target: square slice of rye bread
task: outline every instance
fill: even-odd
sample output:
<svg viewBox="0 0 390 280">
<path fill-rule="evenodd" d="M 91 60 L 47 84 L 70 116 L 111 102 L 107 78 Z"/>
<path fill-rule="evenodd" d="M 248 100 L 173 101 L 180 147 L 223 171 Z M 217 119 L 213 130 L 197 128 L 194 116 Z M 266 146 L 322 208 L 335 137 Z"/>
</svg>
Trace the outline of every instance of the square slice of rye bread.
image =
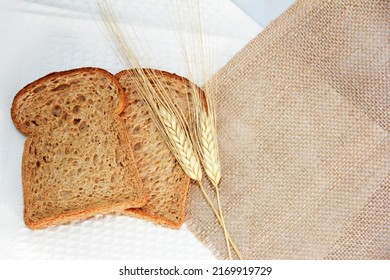
<svg viewBox="0 0 390 280">
<path fill-rule="evenodd" d="M 122 212 L 126 215 L 132 216 L 151 221 L 158 224 L 172 228 L 178 228 L 183 224 L 185 216 L 185 205 L 190 178 L 186 175 L 177 161 L 170 151 L 164 139 L 149 114 L 147 105 L 143 102 L 138 90 L 141 79 L 139 73 L 140 69 L 134 70 L 124 70 L 115 75 L 126 94 L 126 107 L 121 115 L 124 122 L 133 146 L 134 157 L 142 180 L 148 195 L 148 201 L 146 205 L 140 208 L 134 209 L 127 209 Z M 157 81 L 161 85 L 170 93 L 176 102 L 177 106 L 184 112 L 184 115 L 188 115 L 188 103 L 187 98 L 195 85 L 186 79 L 175 74 L 159 70 L 149 69 L 142 69 L 143 77 L 147 77 L 153 86 L 156 86 Z"/>
<path fill-rule="evenodd" d="M 27 226 L 33 230 L 87 218 L 95 215 L 120 211 L 127 208 L 144 206 L 146 202 L 146 194 L 135 164 L 130 142 L 124 124 L 119 115 L 124 108 L 126 96 L 113 75 L 104 70 L 96 68 L 82 68 L 61 72 L 52 73 L 25 86 L 15 97 L 11 109 L 11 115 L 16 127 L 27 136 L 22 159 L 22 176 L 24 203 L 24 219 Z"/>
</svg>

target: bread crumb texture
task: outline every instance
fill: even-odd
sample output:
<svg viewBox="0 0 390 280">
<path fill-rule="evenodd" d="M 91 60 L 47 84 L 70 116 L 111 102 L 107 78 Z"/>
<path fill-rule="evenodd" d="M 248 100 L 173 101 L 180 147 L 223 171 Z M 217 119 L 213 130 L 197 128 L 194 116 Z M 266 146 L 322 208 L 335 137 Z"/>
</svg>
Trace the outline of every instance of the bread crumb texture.
<svg viewBox="0 0 390 280">
<path fill-rule="evenodd" d="M 135 165 L 128 136 L 118 115 L 123 108 L 125 97 L 113 76 L 104 70 L 93 68 L 83 68 L 64 72 L 54 73 L 32 83 L 21 90 L 15 98 L 11 112 L 15 124 L 28 138 L 25 145 L 22 167 L 25 210 L 25 222 L 31 228 L 39 228 L 70 221 L 74 219 L 85 218 L 100 213 L 107 213 L 144 205 L 146 201 L 146 195 Z"/>
<path fill-rule="evenodd" d="M 183 224 L 185 213 L 185 204 L 189 181 L 190 179 L 184 172 L 170 151 L 168 147 L 153 121 L 148 111 L 148 107 L 144 103 L 137 89 L 137 76 L 135 71 L 122 71 L 116 75 L 126 94 L 126 106 L 121 116 L 124 122 L 133 146 L 134 156 L 142 181 L 146 189 L 148 196 L 148 202 L 144 207 L 136 209 L 127 209 L 124 214 L 138 217 L 155 222 L 155 223 L 173 228 L 178 228 Z M 152 72 L 156 79 L 150 79 L 151 83 L 155 86 L 157 80 L 165 89 L 171 93 L 178 107 L 188 114 L 187 96 L 191 91 L 188 81 L 178 76 L 164 71 L 148 70 Z"/>
</svg>

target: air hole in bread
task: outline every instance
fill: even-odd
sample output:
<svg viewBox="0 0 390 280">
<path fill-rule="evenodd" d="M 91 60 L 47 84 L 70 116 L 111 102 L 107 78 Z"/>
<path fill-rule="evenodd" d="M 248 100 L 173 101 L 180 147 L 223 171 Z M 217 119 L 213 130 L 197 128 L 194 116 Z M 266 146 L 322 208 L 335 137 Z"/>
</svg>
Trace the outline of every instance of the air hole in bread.
<svg viewBox="0 0 390 280">
<path fill-rule="evenodd" d="M 80 107 L 81 106 L 77 105 L 73 107 L 72 111 L 75 115 L 76 114 L 80 111 Z"/>
<path fill-rule="evenodd" d="M 84 95 L 80 94 L 78 94 L 77 97 L 77 101 L 79 101 L 83 102 L 87 99 L 86 98 Z"/>
<path fill-rule="evenodd" d="M 142 143 L 140 142 L 136 143 L 134 146 L 134 150 L 137 151 L 141 149 L 142 145 Z"/>
<path fill-rule="evenodd" d="M 140 131 L 140 127 L 138 124 L 133 130 L 134 133 L 139 133 Z"/>
<path fill-rule="evenodd" d="M 83 132 L 87 130 L 88 126 L 86 122 L 84 121 L 82 121 L 79 126 L 80 133 L 81 132 Z"/>
<path fill-rule="evenodd" d="M 73 122 L 74 125 L 78 125 L 80 123 L 81 119 L 74 119 Z"/>
<path fill-rule="evenodd" d="M 117 164 L 120 162 L 121 158 L 121 154 L 119 150 L 117 148 L 115 151 L 115 159 Z"/>
<path fill-rule="evenodd" d="M 62 110 L 60 106 L 59 105 L 55 105 L 52 110 L 52 114 L 56 117 L 57 117 L 61 116 L 62 112 Z"/>
<path fill-rule="evenodd" d="M 64 112 L 62 115 L 62 120 L 67 120 L 68 116 L 68 114 Z"/>
<path fill-rule="evenodd" d="M 120 137 L 119 136 L 118 134 L 116 137 L 117 139 L 119 144 L 123 143 L 122 142 Z"/>
<path fill-rule="evenodd" d="M 111 184 L 112 183 L 116 183 L 117 181 L 117 176 L 115 172 L 114 175 L 113 173 L 110 179 Z"/>
<path fill-rule="evenodd" d="M 38 93 L 44 90 L 46 87 L 47 86 L 43 85 L 41 86 L 40 86 L 34 89 L 33 91 L 34 93 Z"/>
<path fill-rule="evenodd" d="M 98 155 L 96 153 L 93 157 L 93 163 L 94 165 L 97 164 L 98 159 Z"/>
<path fill-rule="evenodd" d="M 37 161 L 36 163 L 36 167 L 39 168 L 41 164 L 40 165 L 40 161 Z"/>
<path fill-rule="evenodd" d="M 69 84 L 62 84 L 53 89 L 51 90 L 55 92 L 56 91 L 60 91 L 68 89 L 70 86 Z"/>
<path fill-rule="evenodd" d="M 39 125 L 35 120 L 32 120 L 31 123 L 32 123 L 36 126 L 40 126 Z"/>
</svg>

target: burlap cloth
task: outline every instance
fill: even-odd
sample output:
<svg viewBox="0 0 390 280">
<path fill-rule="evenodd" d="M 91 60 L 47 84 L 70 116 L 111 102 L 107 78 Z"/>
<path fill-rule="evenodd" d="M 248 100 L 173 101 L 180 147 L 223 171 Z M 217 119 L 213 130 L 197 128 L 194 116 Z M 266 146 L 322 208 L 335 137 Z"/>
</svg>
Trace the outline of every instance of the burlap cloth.
<svg viewBox="0 0 390 280">
<path fill-rule="evenodd" d="M 217 107 L 220 149 L 223 175 L 221 191 L 227 226 L 245 259 L 390 259 L 390 28 L 390 0 L 347 1 L 303 0 L 296 3 L 253 40 L 220 71 L 218 77 L 219 93 Z M 189 193 L 187 207 L 187 224 L 194 234 L 220 258 L 228 258 L 221 229 L 196 185 L 192 185 Z"/>
</svg>

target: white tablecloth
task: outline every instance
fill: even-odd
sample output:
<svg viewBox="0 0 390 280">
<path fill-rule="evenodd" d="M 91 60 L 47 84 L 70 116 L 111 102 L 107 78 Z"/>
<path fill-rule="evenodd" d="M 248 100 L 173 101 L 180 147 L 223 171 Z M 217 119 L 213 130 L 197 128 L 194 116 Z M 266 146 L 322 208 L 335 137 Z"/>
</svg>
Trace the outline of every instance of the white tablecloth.
<svg viewBox="0 0 390 280">
<path fill-rule="evenodd" d="M 21 176 L 21 159 L 25 138 L 13 125 L 10 115 L 10 110 L 13 98 L 22 87 L 36 79 L 51 72 L 87 66 L 104 68 L 114 73 L 123 68 L 101 31 L 95 17 L 90 12 L 94 1 L 50 0 L 1 0 L 0 5 L 0 92 L 1 96 L 0 105 L 0 259 L 214 259 L 213 255 L 188 230 L 185 225 L 179 230 L 172 230 L 140 220 L 127 217 L 110 215 L 97 217 L 81 222 L 59 226 L 37 231 L 31 231 L 24 225 Z M 153 66 L 181 74 L 183 70 L 178 61 L 178 47 L 172 38 L 177 38 L 162 11 L 161 1 L 133 0 L 126 6 L 134 12 L 133 22 L 141 28 L 151 43 L 160 46 L 155 52 L 159 59 L 156 65 L 148 61 L 143 61 L 148 66 Z M 261 27 L 231 2 L 223 0 L 218 6 L 216 1 L 208 1 L 207 12 L 221 15 L 221 27 L 218 34 L 219 45 L 222 50 L 217 56 L 217 67 L 222 66 L 252 38 L 261 31 Z M 117 0 L 117 6 L 124 5 L 125 1 Z"/>
</svg>

